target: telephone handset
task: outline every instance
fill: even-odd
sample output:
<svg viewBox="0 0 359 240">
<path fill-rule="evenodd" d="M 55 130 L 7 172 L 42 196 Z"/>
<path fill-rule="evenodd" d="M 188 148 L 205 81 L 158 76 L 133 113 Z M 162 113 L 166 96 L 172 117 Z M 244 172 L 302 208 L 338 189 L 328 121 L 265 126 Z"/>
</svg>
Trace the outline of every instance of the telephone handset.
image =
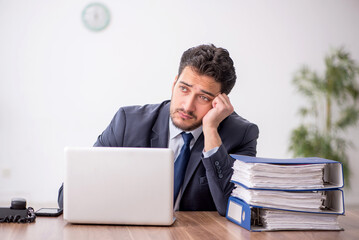
<svg viewBox="0 0 359 240">
<path fill-rule="evenodd" d="M 36 216 L 32 207 L 26 208 L 26 200 L 22 198 L 13 198 L 11 202 L 11 206 L 10 208 L 6 208 L 0 207 L 0 223 L 5 222 L 10 222 L 27 223 L 34 222 L 36 218 Z"/>
</svg>

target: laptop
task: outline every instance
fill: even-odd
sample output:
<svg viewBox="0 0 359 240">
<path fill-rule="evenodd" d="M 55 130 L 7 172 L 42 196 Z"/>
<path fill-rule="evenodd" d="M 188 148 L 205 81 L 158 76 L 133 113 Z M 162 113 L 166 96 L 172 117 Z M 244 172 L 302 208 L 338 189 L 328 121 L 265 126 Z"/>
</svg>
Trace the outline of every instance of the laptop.
<svg viewBox="0 0 359 240">
<path fill-rule="evenodd" d="M 151 148 L 120 148 L 98 147 L 66 147 L 65 152 L 64 208 L 64 219 L 70 223 L 89 224 L 147 225 L 171 225 L 174 221 L 173 199 L 174 163 L 173 151 L 169 149 Z"/>
</svg>

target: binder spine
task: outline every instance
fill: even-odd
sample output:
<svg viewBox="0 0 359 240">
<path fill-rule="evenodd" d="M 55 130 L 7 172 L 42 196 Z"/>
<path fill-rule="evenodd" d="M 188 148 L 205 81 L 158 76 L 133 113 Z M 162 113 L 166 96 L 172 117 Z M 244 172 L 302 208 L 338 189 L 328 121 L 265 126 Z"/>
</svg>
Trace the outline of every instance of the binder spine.
<svg viewBox="0 0 359 240">
<path fill-rule="evenodd" d="M 252 214 L 252 209 L 249 205 L 242 201 L 236 198 L 231 196 L 228 201 L 227 211 L 226 216 L 227 219 L 248 230 L 251 231 L 251 223 L 260 223 L 259 214 Z"/>
</svg>

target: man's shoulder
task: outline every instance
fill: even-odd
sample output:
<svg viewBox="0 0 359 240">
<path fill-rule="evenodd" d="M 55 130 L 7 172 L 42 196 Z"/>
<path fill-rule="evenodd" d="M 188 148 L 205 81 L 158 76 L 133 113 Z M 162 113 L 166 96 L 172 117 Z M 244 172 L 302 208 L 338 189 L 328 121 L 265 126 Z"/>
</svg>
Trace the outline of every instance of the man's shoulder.
<svg viewBox="0 0 359 240">
<path fill-rule="evenodd" d="M 224 122 L 223 126 L 229 125 L 238 126 L 242 126 L 255 125 L 255 124 L 251 122 L 239 115 L 235 112 L 232 113 L 232 114 L 228 116 Z"/>
<path fill-rule="evenodd" d="M 224 145 L 229 149 L 235 146 L 238 147 L 237 144 L 246 144 L 258 138 L 259 134 L 259 129 L 257 125 L 240 116 L 234 112 L 223 121 L 220 126 L 219 133 L 222 139 Z M 255 154 L 255 146 L 254 148 L 254 156 Z"/>
<path fill-rule="evenodd" d="M 157 104 L 136 105 L 122 107 L 118 110 L 121 112 L 123 112 L 127 115 L 145 115 L 149 116 L 154 115 L 158 115 L 159 112 L 165 107 L 169 104 L 169 102 L 171 101 L 167 100 Z"/>
<path fill-rule="evenodd" d="M 223 134 L 227 135 L 227 134 L 231 135 L 235 135 L 239 136 L 244 134 L 249 131 L 256 135 L 258 135 L 259 130 L 257 125 L 256 124 L 251 122 L 234 112 L 229 116 L 221 123 L 220 127 L 220 131 Z"/>
</svg>

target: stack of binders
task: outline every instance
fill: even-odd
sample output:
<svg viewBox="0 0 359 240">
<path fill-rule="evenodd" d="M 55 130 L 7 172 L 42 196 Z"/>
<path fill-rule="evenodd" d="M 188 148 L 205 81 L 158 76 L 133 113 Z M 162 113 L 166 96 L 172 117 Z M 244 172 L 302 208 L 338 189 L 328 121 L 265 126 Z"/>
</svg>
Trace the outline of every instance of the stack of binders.
<svg viewBox="0 0 359 240">
<path fill-rule="evenodd" d="M 344 186 L 342 164 L 336 161 L 319 158 L 272 159 L 266 158 L 260 158 L 238 155 L 231 155 L 235 160 L 233 167 L 233 175 L 231 180 L 235 185 L 228 203 L 226 217 L 231 221 L 251 231 L 305 230 L 342 230 L 338 223 L 338 216 L 344 214 L 344 197 L 341 188 Z"/>
</svg>

